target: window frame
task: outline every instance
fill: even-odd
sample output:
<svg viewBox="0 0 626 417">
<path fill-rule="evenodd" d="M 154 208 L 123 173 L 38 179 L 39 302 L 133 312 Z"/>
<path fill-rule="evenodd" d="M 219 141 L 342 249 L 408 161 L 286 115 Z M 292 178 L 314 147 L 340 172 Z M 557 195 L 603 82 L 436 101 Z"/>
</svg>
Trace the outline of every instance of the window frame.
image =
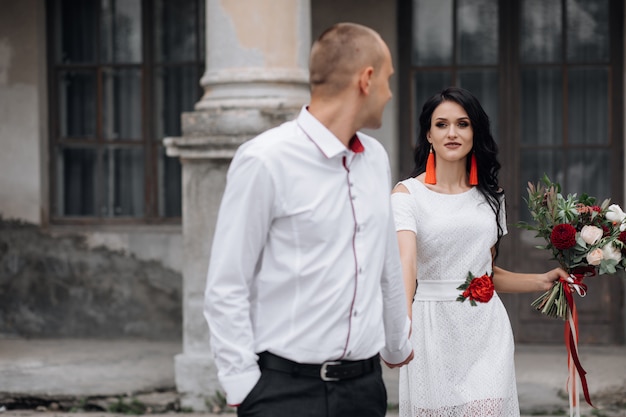
<svg viewBox="0 0 626 417">
<path fill-rule="evenodd" d="M 520 98 L 521 68 L 544 64 L 523 64 L 519 56 L 521 1 L 499 0 L 499 53 L 498 72 L 499 76 L 498 99 L 500 111 L 498 115 L 498 142 L 500 149 L 499 158 L 503 167 L 500 174 L 500 179 L 505 189 L 516 190 L 520 173 L 521 127 Z M 624 170 L 622 158 L 624 146 L 624 113 L 623 84 L 624 58 L 620 47 L 624 47 L 624 4 L 618 0 L 609 0 L 610 48 L 610 61 L 607 66 L 611 72 L 609 90 L 615 92 L 609 96 L 609 126 L 611 170 L 611 196 L 614 202 L 623 204 L 623 186 Z M 415 70 L 411 61 L 412 51 L 412 0 L 401 0 L 398 4 L 399 93 L 398 125 L 401 133 L 399 146 L 400 150 L 399 167 L 400 177 L 406 177 L 413 169 L 413 154 L 416 124 L 420 109 L 414 108 L 414 97 L 413 78 Z M 457 40 L 455 26 L 453 36 L 453 64 L 444 66 L 427 68 L 426 70 L 450 70 L 454 85 L 458 85 L 458 76 L 459 68 L 465 68 L 456 62 L 456 50 Z M 518 208 L 521 198 L 513 199 L 507 193 L 507 206 L 511 206 L 509 216 Z M 553 65 L 565 71 L 571 67 L 581 67 L 585 64 L 561 62 Z M 578 147 L 567 143 L 558 149 L 567 150 Z M 453 7 L 453 23 L 456 27 L 456 7 Z M 563 87 L 567 87 L 567 80 L 564 76 Z M 567 0 L 560 0 L 564 9 Z M 564 117 L 562 123 L 567 124 L 567 118 Z M 564 125 L 564 135 L 568 131 Z M 562 110 L 567 109 L 565 102 Z M 523 149 L 531 149 L 528 145 Z"/>
<path fill-rule="evenodd" d="M 141 0 L 141 61 L 136 63 L 102 62 L 98 56 L 102 47 L 97 48 L 95 61 L 91 63 L 62 63 L 56 58 L 57 46 L 54 41 L 58 31 L 53 2 L 46 2 L 46 60 L 48 91 L 47 101 L 48 107 L 48 151 L 47 183 L 48 197 L 47 212 L 44 217 L 45 223 L 53 225 L 179 225 L 182 221 L 182 214 L 177 216 L 168 216 L 159 214 L 159 192 L 166 193 L 159 183 L 159 164 L 164 152 L 163 137 L 156 138 L 156 104 L 154 100 L 156 89 L 156 72 L 162 68 L 185 67 L 193 68 L 197 77 L 197 103 L 204 92 L 199 83 L 205 69 L 205 12 L 204 0 L 195 0 L 197 13 L 195 13 L 195 60 L 156 61 L 156 32 L 157 24 L 154 19 L 156 5 L 154 0 Z M 67 145 L 87 145 L 96 150 L 99 165 L 110 148 L 127 148 L 142 149 L 144 162 L 143 216 L 122 216 L 102 215 L 76 216 L 60 215 L 57 210 L 59 197 L 57 178 L 59 168 L 57 158 L 59 149 Z M 140 82 L 141 94 L 140 98 L 142 119 L 140 138 L 128 140 L 106 139 L 102 131 L 103 116 L 102 103 L 102 82 L 103 72 L 110 69 L 115 70 L 125 68 L 137 68 L 141 78 Z M 96 135 L 92 138 L 61 138 L 58 101 L 60 96 L 59 78 L 64 71 L 75 70 L 96 71 Z M 101 17 L 101 8 L 98 7 L 96 20 L 97 24 L 95 43 L 99 45 Z M 94 172 L 97 177 L 98 187 L 103 188 L 104 184 L 102 177 L 104 171 L 101 167 Z M 182 208 L 182 185 L 180 203 Z M 96 202 L 96 211 L 101 206 Z"/>
<path fill-rule="evenodd" d="M 499 99 L 498 130 L 499 159 L 501 163 L 500 182 L 506 193 L 507 219 L 509 236 L 501 242 L 498 265 L 514 271 L 540 272 L 556 267 L 546 254 L 533 252 L 521 257 L 519 255 L 528 249 L 528 243 L 522 243 L 521 230 L 514 226 L 520 219 L 521 210 L 526 209 L 525 189 L 520 189 L 522 136 L 521 123 L 521 83 L 522 63 L 520 55 L 520 32 L 521 0 L 499 0 Z M 619 0 L 609 0 L 610 49 L 608 67 L 610 72 L 608 90 L 609 131 L 608 135 L 610 196 L 613 202 L 624 206 L 624 119 L 624 62 L 623 49 L 626 45 L 624 38 L 624 3 Z M 414 109 L 413 69 L 411 60 L 412 42 L 412 0 L 402 0 L 398 3 L 399 77 L 399 106 L 398 119 L 400 135 L 399 146 L 401 150 L 399 164 L 401 178 L 409 175 L 413 167 L 413 154 L 410 150 L 414 149 L 414 124 L 419 116 L 419 109 Z M 587 308 L 585 317 L 581 324 L 587 338 L 584 342 L 599 343 L 625 343 L 623 323 L 626 318 L 622 315 L 623 303 L 619 294 L 623 294 L 623 284 L 618 277 L 591 282 L 596 298 L 616 294 L 606 309 L 592 310 L 596 304 L 589 304 L 591 296 L 581 303 L 581 310 Z M 558 341 L 562 322 L 546 320 L 528 306 L 536 294 L 501 295 L 509 314 L 513 331 L 519 343 L 546 343 L 553 337 Z M 569 69 L 582 67 L 579 63 L 560 62 L 558 66 L 563 68 L 562 73 Z M 578 148 L 565 142 L 557 149 L 565 151 Z M 562 110 L 566 111 L 567 94 L 564 94 Z M 561 122 L 566 129 L 567 119 L 566 112 Z M 567 87 L 567 78 L 563 77 L 563 87 Z M 561 5 L 565 11 L 566 0 L 561 0 Z M 593 194 L 594 190 L 583 190 Z M 531 149 L 526 144 L 523 149 Z"/>
</svg>

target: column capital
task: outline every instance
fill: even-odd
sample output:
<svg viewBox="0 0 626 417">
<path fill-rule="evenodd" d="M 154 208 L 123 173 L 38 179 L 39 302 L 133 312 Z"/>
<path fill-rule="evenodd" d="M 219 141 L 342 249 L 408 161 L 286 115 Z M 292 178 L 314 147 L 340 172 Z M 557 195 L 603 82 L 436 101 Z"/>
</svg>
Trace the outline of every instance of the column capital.
<svg viewBox="0 0 626 417">
<path fill-rule="evenodd" d="M 259 99 L 255 100 L 242 99 L 240 105 L 227 106 L 224 101 L 209 102 L 212 106 L 182 114 L 182 130 L 185 134 L 181 137 L 167 137 L 163 141 L 168 156 L 186 159 L 231 159 L 241 144 L 262 132 L 296 117 L 302 106 L 299 101 L 290 102 L 286 99 L 272 98 L 265 101 Z M 281 99 L 283 103 L 277 104 Z"/>
<path fill-rule="evenodd" d="M 264 82 L 275 83 L 273 82 L 286 83 L 302 84 L 308 87 L 309 74 L 307 69 L 299 68 L 276 68 L 254 67 L 249 67 L 245 68 L 215 69 L 208 70 L 203 76 L 201 80 L 201 85 L 209 88 L 221 84 L 246 83 Z"/>
<path fill-rule="evenodd" d="M 168 137 L 164 139 L 164 144 L 166 148 L 166 154 L 170 157 L 178 157 L 182 159 L 222 159 L 229 160 L 233 158 L 238 147 L 248 139 L 245 137 L 232 137 L 234 136 L 192 137 L 185 136 L 181 137 Z"/>
</svg>

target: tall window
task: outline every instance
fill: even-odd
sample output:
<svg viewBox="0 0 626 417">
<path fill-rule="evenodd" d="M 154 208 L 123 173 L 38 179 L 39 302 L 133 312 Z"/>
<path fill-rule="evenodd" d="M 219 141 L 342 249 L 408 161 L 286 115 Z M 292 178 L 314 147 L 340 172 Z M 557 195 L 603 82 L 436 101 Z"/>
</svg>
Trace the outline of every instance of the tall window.
<svg viewBox="0 0 626 417">
<path fill-rule="evenodd" d="M 535 239 L 534 234 L 513 227 L 518 220 L 531 220 L 524 199 L 528 181 L 537 182 L 546 172 L 552 180 L 560 182 L 565 193 L 588 193 L 602 199 L 608 197 L 623 205 L 623 185 L 624 171 L 622 159 L 624 146 L 623 61 L 624 5 L 621 0 L 404 0 L 399 3 L 400 75 L 401 79 L 400 118 L 403 139 L 400 166 L 402 175 L 410 173 L 413 167 L 412 150 L 417 137 L 418 119 L 424 100 L 449 85 L 461 86 L 473 92 L 480 100 L 491 119 L 494 136 L 499 144 L 502 167 L 500 181 L 506 193 L 509 236 L 503 242 L 498 264 L 519 271 L 540 271 L 555 267 L 535 245 L 544 243 Z M 579 304 L 586 342 L 601 343 L 623 342 L 624 338 L 620 279 L 591 280 L 588 296 Z M 529 307 L 533 295 L 504 297 L 518 342 L 552 342 L 560 339 L 562 323 L 544 320 Z"/>
<path fill-rule="evenodd" d="M 411 94 L 403 96 L 403 108 L 409 109 L 402 121 L 409 140 L 403 146 L 409 150 L 415 142 L 418 128 L 417 119 L 423 103 L 429 96 L 447 86 L 456 85 L 472 91 L 480 100 L 491 119 L 494 136 L 502 148 L 501 158 L 508 169 L 514 168 L 508 188 L 524 191 L 528 179 L 539 179 L 545 172 L 554 180 L 562 183 L 566 192 L 590 190 L 600 198 L 621 196 L 621 165 L 618 154 L 623 142 L 621 123 L 623 107 L 621 96 L 622 58 L 623 5 L 617 0 L 413 0 L 401 2 L 400 12 L 401 68 Z M 413 162 L 407 152 L 401 162 L 402 172 L 409 172 Z M 520 207 L 519 217 L 527 218 L 525 207 Z"/>
<path fill-rule="evenodd" d="M 199 82 L 204 66 L 204 0 L 54 0 L 48 2 L 49 40 L 50 127 L 51 149 L 51 222 L 112 223 L 122 222 L 149 223 L 175 220 L 181 216 L 181 172 L 179 160 L 165 156 L 162 138 L 181 135 L 180 113 L 191 110 L 202 94 Z"/>
<path fill-rule="evenodd" d="M 612 86 L 623 74 L 615 72 L 618 67 L 611 56 L 611 42 L 610 2 L 606 0 L 525 0 L 521 2 L 520 48 L 519 52 L 520 92 L 520 176 L 520 187 L 524 187 L 528 178 L 537 178 L 544 172 L 563 185 L 565 192 L 588 192 L 602 199 L 612 196 L 611 177 L 619 161 L 610 159 L 616 148 L 612 145 L 624 139 L 617 136 L 610 125 L 616 116 L 621 119 L 623 115 L 615 111 L 621 107 L 611 103 L 613 95 L 621 96 L 621 92 L 613 90 Z M 521 218 L 531 219 L 525 209 Z"/>
</svg>

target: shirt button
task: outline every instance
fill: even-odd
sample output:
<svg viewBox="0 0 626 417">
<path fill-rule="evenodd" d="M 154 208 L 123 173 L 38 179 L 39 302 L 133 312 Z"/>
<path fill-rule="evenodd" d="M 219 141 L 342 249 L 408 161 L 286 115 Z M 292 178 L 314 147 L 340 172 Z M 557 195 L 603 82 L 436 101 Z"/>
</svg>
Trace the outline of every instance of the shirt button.
<svg viewBox="0 0 626 417">
<path fill-rule="evenodd" d="M 351 199 L 354 200 L 356 199 L 356 196 L 355 195 L 351 195 Z"/>
<path fill-rule="evenodd" d="M 358 271 L 359 274 L 363 274 L 363 268 L 359 268 Z"/>
<path fill-rule="evenodd" d="M 358 316 L 357 315 L 357 311 L 354 311 L 353 314 L 354 317 Z"/>
</svg>

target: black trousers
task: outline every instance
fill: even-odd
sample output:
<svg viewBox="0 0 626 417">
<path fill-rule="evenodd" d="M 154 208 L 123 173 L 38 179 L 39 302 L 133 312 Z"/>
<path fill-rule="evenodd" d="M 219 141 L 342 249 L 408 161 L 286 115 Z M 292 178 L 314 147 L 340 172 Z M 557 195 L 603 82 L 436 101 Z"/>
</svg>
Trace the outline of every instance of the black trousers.
<svg viewBox="0 0 626 417">
<path fill-rule="evenodd" d="M 259 381 L 237 410 L 238 417 L 385 417 L 387 409 L 387 395 L 383 380 L 380 362 L 377 362 L 374 371 L 357 378 L 331 382 L 325 382 L 319 378 L 303 376 L 295 376 L 291 374 L 267 369 L 263 369 L 261 377 Z"/>
</svg>

